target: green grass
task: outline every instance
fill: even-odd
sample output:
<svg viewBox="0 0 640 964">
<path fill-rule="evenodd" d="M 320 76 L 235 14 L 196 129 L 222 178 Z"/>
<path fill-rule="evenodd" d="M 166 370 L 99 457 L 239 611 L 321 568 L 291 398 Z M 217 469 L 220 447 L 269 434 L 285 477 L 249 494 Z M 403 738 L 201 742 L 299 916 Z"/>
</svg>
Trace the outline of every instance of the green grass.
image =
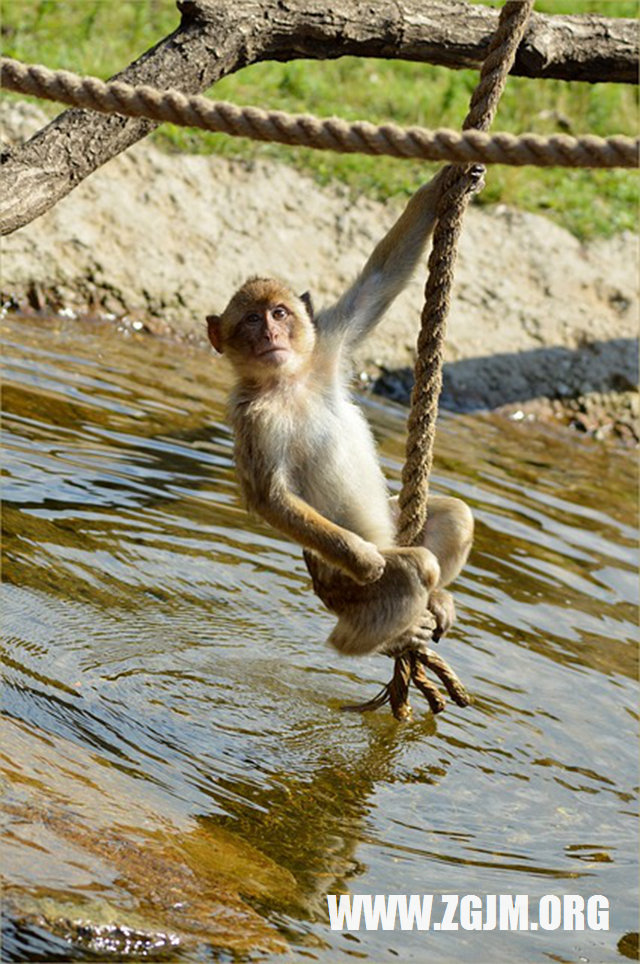
<svg viewBox="0 0 640 964">
<path fill-rule="evenodd" d="M 477 75 L 474 71 L 455 71 L 429 65 L 368 59 L 342 58 L 331 62 L 299 61 L 284 64 L 269 62 L 249 67 L 219 82 L 209 93 L 211 97 L 290 111 L 408 125 L 460 128 Z M 9 56 L 107 78 L 127 64 L 179 25 L 174 0 L 1 0 L 3 52 Z M 636 172 L 493 167 L 479 203 L 503 202 L 550 216 L 582 238 L 611 234 L 637 225 L 638 182 Z M 638 126 L 638 89 L 625 85 L 586 84 L 511 78 L 502 99 L 493 129 L 520 133 L 525 131 L 636 135 Z M 337 154 L 253 142 L 165 125 L 152 138 L 166 150 L 210 153 L 247 158 L 267 157 L 282 160 L 312 174 L 321 184 L 339 179 L 354 191 L 381 198 L 409 194 L 433 170 L 434 164 Z M 637 17 L 640 4 L 632 0 L 536 0 L 536 11 L 552 13 L 599 13 L 611 16 Z M 46 105 L 49 112 L 57 113 L 56 105 Z"/>
</svg>

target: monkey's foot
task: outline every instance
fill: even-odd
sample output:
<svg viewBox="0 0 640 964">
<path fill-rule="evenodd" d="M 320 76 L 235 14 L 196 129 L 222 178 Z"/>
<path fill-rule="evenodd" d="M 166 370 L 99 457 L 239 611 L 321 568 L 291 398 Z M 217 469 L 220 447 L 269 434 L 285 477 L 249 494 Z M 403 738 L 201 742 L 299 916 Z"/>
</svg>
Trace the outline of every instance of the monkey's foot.
<svg viewBox="0 0 640 964">
<path fill-rule="evenodd" d="M 431 610 L 427 609 L 423 615 L 419 625 L 386 643 L 379 651 L 390 657 L 395 658 L 409 651 L 425 651 L 431 642 L 437 642 L 440 637 L 438 619 Z"/>
<path fill-rule="evenodd" d="M 411 681 L 427 700 L 434 715 L 445 709 L 446 701 L 435 684 L 426 676 L 425 667 L 432 670 L 440 679 L 450 697 L 459 706 L 468 706 L 471 702 L 470 697 L 457 675 L 443 658 L 431 649 L 408 649 L 396 655 L 393 678 L 373 699 L 362 703 L 343 706 L 343 710 L 358 712 L 374 711 L 389 702 L 394 717 L 399 720 L 407 720 L 411 715 L 411 707 L 409 701 L 409 690 Z"/>
</svg>

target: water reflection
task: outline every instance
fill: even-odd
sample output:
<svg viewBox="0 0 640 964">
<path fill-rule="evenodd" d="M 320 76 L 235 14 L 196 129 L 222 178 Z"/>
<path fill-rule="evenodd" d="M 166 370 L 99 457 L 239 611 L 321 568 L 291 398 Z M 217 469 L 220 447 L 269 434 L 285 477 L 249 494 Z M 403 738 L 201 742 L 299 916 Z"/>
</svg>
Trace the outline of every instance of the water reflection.
<svg viewBox="0 0 640 964">
<path fill-rule="evenodd" d="M 89 324 L 5 318 L 4 636 L 6 645 L 4 779 L 11 960 L 52 959 L 66 946 L 77 959 L 144 949 L 145 935 L 172 934 L 181 942 L 143 950 L 193 961 L 211 960 L 211 947 L 276 952 L 285 940 L 291 957 L 332 961 L 349 954 L 380 961 L 395 952 L 422 961 L 425 935 L 403 932 L 332 933 L 327 924 L 325 894 L 349 890 L 360 893 L 603 893 L 612 901 L 612 932 L 483 933 L 481 947 L 465 932 L 428 935 L 431 960 L 616 959 L 616 944 L 634 925 L 635 840 L 634 798 L 636 706 L 635 471 L 630 454 L 538 427 L 482 416 L 442 419 L 434 485 L 469 500 L 479 521 L 476 548 L 457 588 L 459 625 L 442 650 L 475 695 L 472 709 L 449 708 L 437 721 L 421 709 L 413 723 L 400 728 L 388 716 L 344 717 L 338 705 L 370 696 L 389 671 L 383 659 L 340 660 L 322 645 L 332 623 L 313 598 L 298 552 L 265 525 L 247 519 L 236 498 L 229 433 L 224 424 L 225 374 L 201 352 Z M 404 411 L 378 402 L 367 403 L 393 490 L 400 487 Z M 104 943 L 92 947 L 68 924 L 84 917 Z"/>
</svg>

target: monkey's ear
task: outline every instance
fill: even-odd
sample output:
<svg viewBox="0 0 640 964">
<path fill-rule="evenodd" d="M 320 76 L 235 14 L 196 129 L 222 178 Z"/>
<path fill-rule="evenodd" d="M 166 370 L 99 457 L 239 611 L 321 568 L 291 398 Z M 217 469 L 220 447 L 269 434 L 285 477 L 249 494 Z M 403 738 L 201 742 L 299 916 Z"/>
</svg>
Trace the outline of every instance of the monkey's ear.
<svg viewBox="0 0 640 964">
<path fill-rule="evenodd" d="M 220 316 L 210 315 L 206 317 L 207 324 L 208 336 L 211 344 L 215 350 L 221 353 L 223 352 L 222 343 L 222 333 L 221 326 L 222 320 Z"/>
<path fill-rule="evenodd" d="M 307 310 L 310 320 L 314 322 L 314 309 L 310 293 L 307 291 L 300 295 L 300 299 L 304 304 Z"/>
</svg>

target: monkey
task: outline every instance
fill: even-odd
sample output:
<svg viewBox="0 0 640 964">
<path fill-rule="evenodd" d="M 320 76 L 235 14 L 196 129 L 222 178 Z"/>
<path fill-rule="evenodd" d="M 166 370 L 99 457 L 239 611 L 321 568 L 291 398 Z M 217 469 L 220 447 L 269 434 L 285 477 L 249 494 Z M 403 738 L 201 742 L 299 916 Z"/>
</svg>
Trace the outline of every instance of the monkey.
<svg viewBox="0 0 640 964">
<path fill-rule="evenodd" d="M 221 314 L 206 316 L 208 337 L 214 349 L 228 358 L 236 380 L 229 401 L 237 478 L 247 507 L 302 546 L 316 592 L 339 620 L 328 641 L 340 652 L 357 655 L 396 646 L 399 640 L 419 639 L 431 612 L 436 624 L 434 638 L 449 630 L 455 615 L 452 595 L 444 588 L 456 577 L 467 560 L 473 537 L 473 514 L 462 500 L 439 496 L 429 498 L 427 523 L 420 546 L 400 547 L 396 544 L 396 505 L 389 498 L 372 434 L 364 415 L 349 395 L 350 352 L 377 324 L 413 274 L 433 229 L 444 174 L 443 170 L 411 197 L 403 213 L 376 247 L 357 278 L 335 304 L 316 314 L 308 291 L 298 297 L 281 281 L 253 276 L 240 287 Z M 476 166 L 471 191 L 481 186 L 484 168 Z"/>
</svg>

